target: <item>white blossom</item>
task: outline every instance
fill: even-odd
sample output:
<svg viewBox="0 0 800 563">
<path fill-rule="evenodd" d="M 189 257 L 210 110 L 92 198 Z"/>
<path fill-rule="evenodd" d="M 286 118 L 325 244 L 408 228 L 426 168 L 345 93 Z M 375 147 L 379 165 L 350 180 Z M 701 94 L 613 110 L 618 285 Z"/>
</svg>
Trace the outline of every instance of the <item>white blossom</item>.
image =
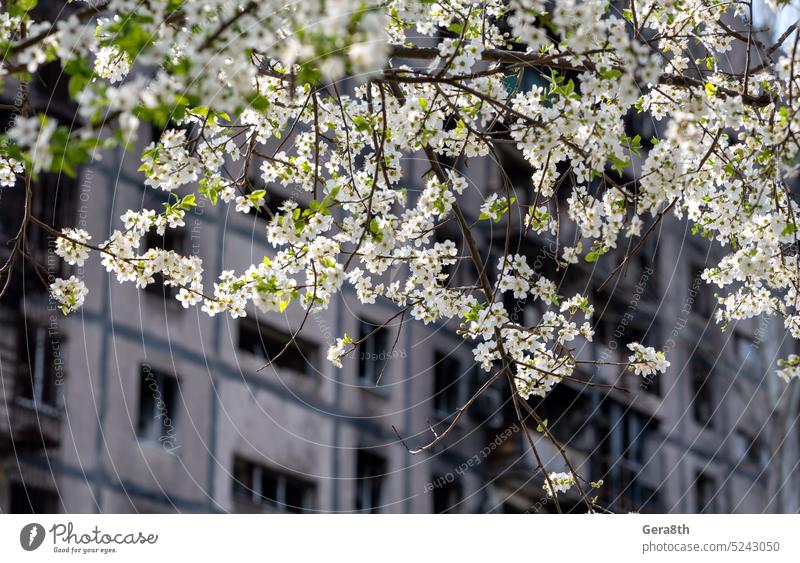
<svg viewBox="0 0 800 563">
<path fill-rule="evenodd" d="M 88 293 L 88 289 L 84 285 L 83 281 L 75 276 L 70 276 L 68 279 L 56 278 L 49 288 L 51 297 L 58 303 L 61 310 L 65 315 L 69 313 L 77 310 L 83 305 L 85 297 Z"/>
<path fill-rule="evenodd" d="M 544 489 L 548 497 L 552 497 L 559 493 L 564 493 L 570 490 L 575 485 L 575 479 L 573 473 L 559 472 L 550 472 L 544 482 L 543 489 Z"/>
</svg>

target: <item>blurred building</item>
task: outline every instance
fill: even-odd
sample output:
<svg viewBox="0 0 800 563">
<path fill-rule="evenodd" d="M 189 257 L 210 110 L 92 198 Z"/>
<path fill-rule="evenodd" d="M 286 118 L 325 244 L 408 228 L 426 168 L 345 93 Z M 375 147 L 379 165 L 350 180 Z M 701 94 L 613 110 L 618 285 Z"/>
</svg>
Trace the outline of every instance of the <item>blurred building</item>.
<svg viewBox="0 0 800 563">
<path fill-rule="evenodd" d="M 210 318 L 197 309 L 183 310 L 161 283 L 142 291 L 109 279 L 95 256 L 77 271 L 91 289 L 83 310 L 65 319 L 49 302 L 36 269 L 19 263 L 0 313 L 0 512 L 555 512 L 554 503 L 543 494 L 543 479 L 517 420 L 505 381 L 498 382 L 474 404 L 443 443 L 430 451 L 412 456 L 397 436 L 413 447 L 431 440 L 430 425 L 440 431 L 488 375 L 475 369 L 471 351 L 451 325 L 399 324 L 395 308 L 385 302 L 364 308 L 347 289 L 325 313 L 308 317 L 300 337 L 272 366 L 259 370 L 285 346 L 304 318 L 293 306 L 283 316 L 250 313 L 246 319 Z M 589 294 L 596 309 L 596 339 L 575 344 L 579 359 L 624 363 L 629 342 L 640 341 L 666 350 L 671 365 L 666 374 L 647 382 L 610 364 L 580 371 L 580 381 L 564 381 L 545 400 L 530 400 L 581 475 L 605 484 L 591 495 L 612 511 L 693 512 L 797 511 L 800 507 L 800 432 L 796 424 L 800 395 L 797 382 L 787 386 L 774 375 L 775 362 L 794 348 L 779 322 L 758 319 L 722 330 L 711 319 L 715 305 L 712 291 L 697 276 L 714 257 L 684 223 L 667 216 L 619 276 L 610 275 L 627 250 L 561 272 L 552 257 L 572 234 L 563 229 L 560 242 L 528 235 L 519 251 L 537 271 L 559 281 L 561 294 Z M 159 208 L 164 197 L 144 188 L 134 152 L 109 154 L 74 178 L 44 174 L 36 185 L 36 215 L 57 225 L 81 227 L 102 240 L 126 209 Z M 207 276 L 228 268 L 239 271 L 271 252 L 264 239 L 265 217 L 202 204 L 187 216 L 184 233 L 148 239 L 147 243 L 203 257 Z M 66 122 L 74 119 L 56 69 L 49 65 L 30 86 L 33 105 Z M 344 333 L 364 336 L 379 328 L 339 371 L 324 360 L 327 346 Z M 19 187 L 0 191 L 0 233 L 5 241 L 17 234 L 22 201 Z M 31 230 L 28 241 L 47 272 L 58 276 L 64 269 L 41 231 Z M 501 190 L 500 174 L 494 165 L 473 163 L 463 172 L 481 189 Z M 539 454 L 549 471 L 568 470 L 562 456 L 528 421 Z M 503 164 L 522 203 L 531 174 L 510 150 Z M 495 264 L 505 229 L 478 233 L 487 264 Z M 534 305 L 511 300 L 507 306 L 520 321 L 533 323 L 542 312 Z M 574 490 L 559 498 L 562 510 L 586 511 Z M 405 170 L 410 182 L 418 181 L 428 169 L 418 161 Z M 292 195 L 267 185 L 271 209 Z M 652 137 L 652 127 L 631 117 L 630 130 Z M 471 276 L 463 267 L 450 272 L 454 284 Z M 5 131 L 15 115 L 4 113 Z M 626 392 L 599 385 L 624 386 Z"/>
</svg>

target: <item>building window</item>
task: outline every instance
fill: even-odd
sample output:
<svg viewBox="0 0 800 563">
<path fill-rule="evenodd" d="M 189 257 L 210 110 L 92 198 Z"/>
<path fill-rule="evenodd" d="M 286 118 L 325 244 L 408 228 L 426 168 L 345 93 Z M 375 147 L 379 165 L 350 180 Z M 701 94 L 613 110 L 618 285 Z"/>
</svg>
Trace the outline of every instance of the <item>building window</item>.
<svg viewBox="0 0 800 563">
<path fill-rule="evenodd" d="M 433 400 L 435 413 L 441 417 L 446 418 L 453 414 L 460 407 L 461 369 L 461 365 L 457 358 L 438 351 L 435 353 L 434 374 L 434 391 Z"/>
<path fill-rule="evenodd" d="M 148 231 L 145 236 L 145 242 L 146 250 L 157 248 L 178 253 L 183 254 L 185 246 L 185 230 L 166 228 L 164 235 L 160 235 L 154 230 Z M 154 275 L 155 281 L 146 286 L 145 290 L 148 294 L 161 297 L 165 299 L 175 299 L 180 288 L 173 285 L 166 285 L 163 277 L 160 273 Z"/>
<path fill-rule="evenodd" d="M 371 513 L 380 513 L 383 480 L 386 473 L 386 462 L 383 457 L 364 450 L 358 450 L 356 464 L 357 473 L 355 507 L 356 511 Z"/>
<path fill-rule="evenodd" d="M 694 420 L 705 427 L 713 427 L 714 400 L 713 399 L 713 387 L 711 379 L 712 369 L 710 365 L 697 354 L 694 354 L 689 365 L 693 396 L 692 411 Z"/>
<path fill-rule="evenodd" d="M 695 483 L 696 503 L 696 513 L 712 513 L 716 512 L 715 500 L 716 494 L 716 484 L 713 478 L 701 472 L 697 472 Z"/>
<path fill-rule="evenodd" d="M 50 514 L 59 512 L 59 498 L 55 491 L 42 488 L 27 486 L 23 483 L 13 483 L 10 487 L 9 512 L 13 514 Z"/>
<path fill-rule="evenodd" d="M 478 396 L 468 411 L 469 415 L 482 426 L 486 425 L 487 429 L 497 429 L 502 427 L 504 422 L 503 401 L 503 381 L 495 381 Z M 474 365 L 470 371 L 468 391 L 468 395 L 464 397 L 463 401 L 477 393 L 491 375 L 483 371 L 479 365 Z"/>
<path fill-rule="evenodd" d="M 637 286 L 637 292 L 641 287 L 644 296 L 650 299 L 657 298 L 658 294 L 658 277 L 657 273 L 658 255 L 658 236 L 654 234 L 650 236 L 645 235 L 644 241 L 640 249 L 636 252 L 635 257 L 638 266 L 639 274 L 639 280 Z"/>
<path fill-rule="evenodd" d="M 359 332 L 361 343 L 358 350 L 359 356 L 359 378 L 365 383 L 376 387 L 380 383 L 390 353 L 389 349 L 390 345 L 389 330 L 369 321 L 361 320 Z"/>
<path fill-rule="evenodd" d="M 166 446 L 174 445 L 176 437 L 175 432 L 175 418 L 177 401 L 178 385 L 177 378 L 166 373 L 152 369 L 149 365 L 143 364 L 140 369 L 139 404 L 137 428 L 139 439 L 158 442 Z"/>
<path fill-rule="evenodd" d="M 588 451 L 594 450 L 592 457 L 594 473 L 606 483 L 599 491 L 602 502 L 608 503 L 617 511 L 657 512 L 659 504 L 657 488 L 657 477 L 653 475 L 652 452 L 658 450 L 657 421 L 648 415 L 634 410 L 628 406 L 606 399 L 601 402 L 597 416 L 597 445 L 589 446 Z"/>
<path fill-rule="evenodd" d="M 454 479 L 447 481 L 446 476 L 434 476 L 432 483 L 442 483 L 434 487 L 433 492 L 433 513 L 437 514 L 450 513 L 457 513 L 461 512 L 462 491 L 460 483 Z"/>
<path fill-rule="evenodd" d="M 706 281 L 701 278 L 702 273 L 706 269 L 705 266 L 694 264 L 691 269 L 692 275 L 689 288 L 690 296 L 693 294 L 693 311 L 704 319 L 712 318 L 711 317 L 715 308 L 716 301 L 714 296 L 712 287 L 708 285 Z"/>
<path fill-rule="evenodd" d="M 233 467 L 233 494 L 235 500 L 249 504 L 256 507 L 267 508 L 276 511 L 294 513 L 308 512 L 313 508 L 315 491 L 315 485 L 307 481 L 281 473 L 239 457 L 235 457 Z"/>
<path fill-rule="evenodd" d="M 734 451 L 737 461 L 741 463 L 747 464 L 760 470 L 766 468 L 769 462 L 769 452 L 760 439 L 756 438 L 741 430 L 737 429 L 734 433 L 733 437 Z"/>
<path fill-rule="evenodd" d="M 266 362 L 272 362 L 272 365 L 279 369 L 287 370 L 303 375 L 312 373 L 313 367 L 317 362 L 318 349 L 316 345 L 296 335 L 291 345 L 285 347 L 292 339 L 291 335 L 265 324 L 255 322 L 249 319 L 240 319 L 238 325 L 238 348 Z"/>
<path fill-rule="evenodd" d="M 758 348 L 754 342 L 750 338 L 740 334 L 735 334 L 734 339 L 737 361 L 742 374 L 760 378 L 763 374 Z"/>
<path fill-rule="evenodd" d="M 38 409 L 43 406 L 56 408 L 58 403 L 58 390 L 61 362 L 55 363 L 55 356 L 59 353 L 60 343 L 53 333 L 45 326 L 34 323 L 24 318 L 20 324 L 18 334 L 19 338 L 18 347 L 18 371 L 16 397 L 24 402 L 30 402 L 31 406 Z"/>
</svg>

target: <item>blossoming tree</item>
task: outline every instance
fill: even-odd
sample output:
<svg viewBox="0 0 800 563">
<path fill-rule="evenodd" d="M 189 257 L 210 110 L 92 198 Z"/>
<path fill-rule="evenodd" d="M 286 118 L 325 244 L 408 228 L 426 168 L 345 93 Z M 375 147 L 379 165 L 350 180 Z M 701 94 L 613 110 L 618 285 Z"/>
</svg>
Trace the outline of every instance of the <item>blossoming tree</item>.
<svg viewBox="0 0 800 563">
<path fill-rule="evenodd" d="M 94 252 L 117 281 L 145 287 L 161 275 L 184 307 L 199 307 L 210 315 L 244 316 L 249 307 L 275 314 L 296 306 L 308 314 L 328 308 L 333 295 L 349 284 L 364 304 L 383 299 L 396 305 L 400 319 L 456 323 L 487 375 L 481 388 L 460 408 L 450 426 L 413 451 L 427 450 L 444 438 L 481 393 L 499 379 L 509 382 L 517 417 L 534 421 L 548 438 L 554 440 L 527 401 L 573 375 L 579 363 L 569 343 L 593 337 L 592 305 L 585 295 L 560 295 L 558 285 L 530 265 L 521 249 L 531 232 L 562 238 L 568 222 L 574 234 L 556 253 L 561 267 L 620 256 L 619 271 L 668 212 L 689 220 L 695 233 L 717 243 L 725 256 L 702 276 L 719 290 L 717 320 L 721 323 L 762 315 L 778 315 L 795 338 L 800 336 L 796 194 L 789 188 L 797 169 L 800 102 L 795 24 L 779 36 L 754 26 L 751 0 L 634 0 L 617 4 L 601 0 L 387 0 L 383 2 L 179 0 L 101 0 L 69 3 L 53 22 L 36 17 L 36 0 L 8 0 L 0 17 L 1 80 L 6 88 L 26 83 L 42 64 L 58 60 L 78 107 L 80 125 L 68 127 L 32 110 L 24 97 L 13 107 L 14 125 L 0 137 L 0 185 L 25 192 L 25 214 L 1 273 L 7 286 L 16 259 L 32 259 L 25 246 L 28 229 L 42 229 L 56 239 L 56 252 L 70 265 L 81 265 Z M 30 212 L 36 175 L 52 170 L 73 174 L 103 151 L 131 148 L 146 122 L 164 131 L 140 156 L 145 185 L 171 193 L 165 208 L 127 210 L 111 234 L 55 228 Z M 206 272 L 201 259 L 158 248 L 139 250 L 147 233 L 183 228 L 185 215 L 201 198 L 246 214 L 260 208 L 271 216 L 264 235 L 275 252 L 243 271 Z M 501 145 L 518 151 L 531 170 L 529 193 L 517 194 L 501 167 L 499 190 L 470 183 L 462 173 L 474 159 L 495 159 Z M 80 308 L 88 291 L 80 278 L 48 279 L 50 293 L 66 314 Z M 662 352 L 633 342 L 625 367 L 647 377 L 670 365 Z M 504 304 L 503 295 L 543 304 L 545 312 L 531 327 L 517 321 Z M 576 486 L 585 500 L 589 483 L 570 466 L 571 473 L 544 475 L 548 495 Z M 651 144 L 625 134 L 625 117 L 638 114 L 657 122 L 659 134 Z M 503 231 L 502 252 L 487 263 L 475 235 L 488 225 Z M 262 208 L 270 185 L 281 185 L 301 195 L 268 212 Z M 343 333 L 327 353 L 334 366 L 360 342 Z M 421 188 L 403 173 L 412 159 L 427 162 Z M 779 373 L 785 380 L 800 375 L 800 357 L 790 356 Z M 466 263 L 472 279 L 458 286 L 448 271 Z M 446 226 L 456 228 L 461 245 L 437 234 Z"/>
</svg>

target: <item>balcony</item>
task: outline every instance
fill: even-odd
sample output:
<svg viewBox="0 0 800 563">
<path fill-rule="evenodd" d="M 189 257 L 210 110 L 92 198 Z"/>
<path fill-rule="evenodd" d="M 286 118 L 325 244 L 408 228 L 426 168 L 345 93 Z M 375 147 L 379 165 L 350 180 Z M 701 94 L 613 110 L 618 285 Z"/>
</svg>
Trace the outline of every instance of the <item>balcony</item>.
<svg viewBox="0 0 800 563">
<path fill-rule="evenodd" d="M 30 401 L 20 397 L 11 402 L 0 405 L 0 453 L 6 453 L 56 448 L 60 443 L 62 412 L 58 409 L 44 405 L 36 406 Z"/>
<path fill-rule="evenodd" d="M 46 324 L 29 319 L 25 322 L 7 310 L 0 314 L 5 326 L 16 327 L 17 331 L 9 329 L 0 339 L 0 364 L 3 368 L 0 372 L 0 454 L 18 453 L 22 451 L 40 450 L 56 447 L 60 444 L 61 423 L 63 411 L 60 406 L 60 389 L 64 379 L 63 366 L 60 350 L 62 343 L 57 331 L 50 329 Z"/>
</svg>

